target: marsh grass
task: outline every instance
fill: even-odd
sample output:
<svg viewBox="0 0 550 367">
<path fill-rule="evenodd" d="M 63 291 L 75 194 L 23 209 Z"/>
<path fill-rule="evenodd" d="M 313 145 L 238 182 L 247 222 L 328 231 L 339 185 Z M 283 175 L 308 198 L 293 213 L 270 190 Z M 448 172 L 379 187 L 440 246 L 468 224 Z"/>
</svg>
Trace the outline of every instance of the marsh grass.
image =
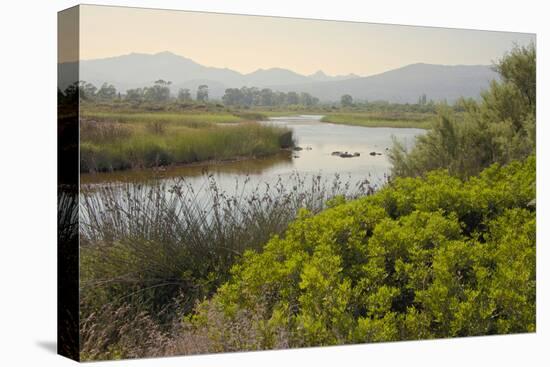
<svg viewBox="0 0 550 367">
<path fill-rule="evenodd" d="M 369 127 L 381 127 L 404 128 L 415 128 L 428 129 L 436 118 L 436 114 L 431 113 L 409 112 L 391 111 L 385 112 L 370 112 L 348 113 L 332 113 L 325 116 L 320 121 L 333 123 Z"/>
<path fill-rule="evenodd" d="M 116 112 L 94 111 L 88 111 L 84 110 L 81 115 L 86 119 L 123 123 L 130 124 L 144 124 L 154 122 L 161 122 L 194 128 L 200 128 L 220 123 L 238 123 L 243 121 L 242 117 L 229 113 L 220 112 L 216 113 L 206 112 L 183 113 L 171 112 Z"/>
<path fill-rule="evenodd" d="M 227 160 L 244 157 L 260 157 L 275 154 L 282 148 L 290 148 L 294 143 L 291 130 L 287 128 L 264 125 L 254 122 L 245 122 L 237 124 L 214 124 L 205 116 L 197 115 L 206 120 L 200 128 L 167 121 L 161 118 L 143 123 L 125 123 L 113 120 L 95 120 L 81 119 L 80 172 L 96 172 L 164 166 L 171 164 L 184 164 L 212 160 Z"/>
<path fill-rule="evenodd" d="M 176 323 L 180 329 L 181 317 L 191 311 L 198 301 L 210 296 L 229 276 L 229 269 L 249 249 L 259 250 L 273 236 L 282 234 L 301 208 L 305 207 L 317 214 L 333 202 L 369 194 L 375 190 L 367 181 L 354 183 L 339 176 L 329 180 L 318 175 L 306 176 L 295 173 L 290 177 L 280 178 L 272 184 L 252 186 L 249 180 L 236 181 L 233 192 L 222 191 L 212 175 L 204 175 L 204 185 L 196 187 L 181 178 L 170 185 L 159 183 L 149 185 L 133 184 L 110 185 L 99 187 L 82 187 L 80 203 L 81 323 L 84 358 L 125 358 L 163 354 L 183 353 L 183 349 L 193 347 L 182 342 L 187 337 L 200 340 L 200 335 L 191 335 L 178 329 L 178 336 L 170 338 L 172 344 L 166 344 L 167 335 L 174 332 Z M 213 346 L 206 345 L 190 351 L 213 351 Z M 146 333 L 140 340 L 136 335 L 141 329 Z"/>
<path fill-rule="evenodd" d="M 132 135 L 132 131 L 131 127 L 115 122 L 100 122 L 93 120 L 81 120 L 80 127 L 80 137 L 84 142 L 103 143 L 111 142 L 124 139 L 129 137 Z"/>
</svg>

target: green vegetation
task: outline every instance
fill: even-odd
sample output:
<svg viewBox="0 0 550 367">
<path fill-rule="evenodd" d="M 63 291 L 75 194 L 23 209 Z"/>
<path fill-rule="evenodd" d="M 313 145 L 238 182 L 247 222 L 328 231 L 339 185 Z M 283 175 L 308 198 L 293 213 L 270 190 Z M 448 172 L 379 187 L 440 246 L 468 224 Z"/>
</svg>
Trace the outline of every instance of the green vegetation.
<svg viewBox="0 0 550 367">
<path fill-rule="evenodd" d="M 80 282 L 82 359 L 129 358 L 179 353 L 180 338 L 174 338 L 181 333 L 180 317 L 191 312 L 197 302 L 209 296 L 230 277 L 229 268 L 249 249 L 260 250 L 271 236 L 283 233 L 301 207 L 315 214 L 326 208 L 327 201 L 334 196 L 344 196 L 351 199 L 363 196 L 373 191 L 368 185 L 354 186 L 349 182 L 338 179 L 327 181 L 318 176 L 302 176 L 295 174 L 268 185 L 253 187 L 245 182 L 232 193 L 222 192 L 213 177 L 205 176 L 204 186 L 194 186 L 182 180 L 170 187 L 160 183 L 149 185 L 122 184 L 90 189 L 82 186 L 80 202 L 81 223 L 80 230 Z M 189 347 L 199 341 L 193 340 Z"/>
<path fill-rule="evenodd" d="M 271 91 L 273 90 L 266 88 L 261 89 L 254 87 L 248 87 L 244 86 L 240 88 L 229 88 L 225 90 L 225 95 L 221 98 L 225 106 L 238 106 L 242 107 L 259 106 L 267 107 L 278 106 L 301 106 L 306 108 L 317 105 L 319 102 L 318 98 L 314 97 L 307 93 L 287 92 L 289 93 Z"/>
<path fill-rule="evenodd" d="M 339 124 L 352 125 L 368 127 L 381 127 L 404 128 L 415 128 L 428 129 L 437 116 L 433 113 L 405 112 L 353 112 L 345 113 L 331 113 L 323 117 L 321 121 Z"/>
<path fill-rule="evenodd" d="M 531 332 L 536 330 L 536 260 L 535 53 L 533 45 L 514 49 L 495 66 L 502 78 L 483 93 L 481 102 L 464 100 L 454 106 L 436 105 L 421 95 L 418 104 L 358 103 L 345 98 L 346 107 L 312 106 L 307 111 L 324 111 L 329 121 L 362 124 L 432 124 L 426 135 L 419 138 L 410 153 L 396 143 L 392 151 L 393 175 L 391 181 L 376 193 L 366 182 L 354 188 L 338 179 L 329 184 L 316 175 L 310 182 L 299 176 L 254 188 L 237 187 L 234 196 L 220 190 L 211 175 L 203 187 L 194 187 L 182 180 L 173 186 L 124 184 L 102 187 L 93 192 L 84 186 L 81 193 L 80 260 L 81 271 L 80 300 L 81 357 L 86 360 L 185 354 Z M 259 109 L 258 105 L 234 110 L 207 101 L 207 90 L 203 88 L 203 104 L 187 103 L 189 91 L 181 92 L 181 101 L 164 102 L 119 100 L 93 101 L 81 125 L 81 154 L 91 170 L 144 166 L 270 153 L 293 142 L 289 131 L 236 121 L 306 110 L 299 105 Z M 161 96 L 167 83 L 156 82 Z M 113 95 L 106 84 L 101 95 Z M 198 111 L 213 118 L 196 117 Z"/>
<path fill-rule="evenodd" d="M 215 124 L 243 122 L 243 117 L 228 113 L 195 113 L 161 112 L 133 112 L 129 113 L 121 112 L 90 111 L 84 110 L 81 114 L 82 117 L 89 120 L 93 120 L 123 123 L 140 123 L 144 124 L 151 123 L 169 123 L 193 128 L 210 127 Z"/>
<path fill-rule="evenodd" d="M 505 167 L 493 166 L 464 183 L 442 171 L 435 171 L 422 178 L 399 179 L 372 196 L 349 202 L 333 201 L 334 207 L 314 216 L 304 209 L 283 236 L 274 236 L 261 251 L 249 250 L 231 271 L 232 278 L 218 289 L 215 297 L 198 305 L 196 314 L 186 319 L 191 331 L 208 337 L 211 351 L 222 351 L 311 346 L 525 332 L 535 331 L 535 212 L 528 204 L 535 196 L 535 159 L 531 157 L 522 163 L 516 162 Z"/>
<path fill-rule="evenodd" d="M 281 182 L 272 192 L 259 190 L 245 197 L 227 197 L 210 184 L 205 187 L 216 198 L 208 208 L 198 200 L 197 188 L 175 185 L 171 198 L 164 195 L 165 187 L 150 189 L 143 186 L 107 187 L 98 196 L 90 195 L 82 202 L 89 224 L 81 228 L 81 327 L 83 359 L 122 358 L 244 350 L 526 332 L 535 331 L 535 210 L 530 201 L 535 197 L 535 158 L 501 167 L 496 164 L 464 182 L 442 170 L 432 172 L 424 178 L 399 178 L 375 194 L 359 198 L 338 196 L 331 185 L 320 185 L 305 192 Z"/>
<path fill-rule="evenodd" d="M 449 110 L 440 113 L 432 129 L 425 135 L 418 137 L 414 147 L 409 153 L 400 145 L 395 143 L 390 156 L 393 166 L 393 174 L 399 176 L 418 176 L 437 168 L 446 168 L 453 174 L 464 178 L 476 174 L 494 162 L 504 164 L 517 159 L 522 159 L 535 152 L 536 134 L 535 118 L 536 114 L 536 57 L 535 48 L 532 44 L 526 47 L 516 47 L 497 64 L 495 68 L 501 75 L 502 82 L 493 81 L 488 91 L 481 93 L 482 101 L 478 103 L 472 100 L 463 100 L 459 103 L 464 111 L 464 116 L 458 120 Z"/>
<path fill-rule="evenodd" d="M 169 112 L 118 112 L 98 111 L 83 109 L 80 130 L 81 145 L 80 150 L 80 172 L 119 170 L 133 168 L 154 167 L 175 164 L 191 163 L 212 160 L 225 160 L 243 157 L 256 157 L 274 154 L 282 148 L 290 148 L 293 144 L 292 132 L 288 129 L 270 126 L 265 126 L 247 120 L 261 116 L 257 114 L 242 114 L 238 115 L 220 112 L 197 113 Z"/>
</svg>

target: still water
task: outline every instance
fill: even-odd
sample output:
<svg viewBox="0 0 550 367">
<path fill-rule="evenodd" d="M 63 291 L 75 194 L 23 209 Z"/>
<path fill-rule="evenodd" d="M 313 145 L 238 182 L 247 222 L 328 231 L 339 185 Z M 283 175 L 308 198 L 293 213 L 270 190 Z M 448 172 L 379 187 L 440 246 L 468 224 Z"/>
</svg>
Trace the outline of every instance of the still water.
<svg viewBox="0 0 550 367">
<path fill-rule="evenodd" d="M 278 180 L 284 181 L 297 174 L 303 177 L 312 176 L 320 176 L 329 181 L 337 175 L 349 182 L 358 182 L 367 180 L 372 186 L 379 186 L 384 183 L 391 167 L 387 154 L 392 145 L 392 136 L 409 148 L 413 144 L 415 136 L 425 133 L 422 129 L 347 126 L 343 125 L 320 122 L 322 116 L 312 115 L 299 115 L 301 116 L 278 117 L 260 123 L 292 128 L 300 150 L 283 152 L 273 157 L 232 162 L 173 167 L 163 169 L 135 170 L 110 173 L 81 174 L 81 183 L 90 188 L 124 182 L 133 182 L 146 185 L 151 182 L 162 182 L 168 185 L 183 177 L 188 184 L 200 186 L 204 185 L 206 174 L 213 178 L 221 189 L 230 192 L 241 182 L 247 181 L 250 188 L 267 183 L 272 183 Z M 360 154 L 356 157 L 344 158 L 331 154 L 336 151 Z M 382 153 L 370 156 L 371 152 Z"/>
</svg>

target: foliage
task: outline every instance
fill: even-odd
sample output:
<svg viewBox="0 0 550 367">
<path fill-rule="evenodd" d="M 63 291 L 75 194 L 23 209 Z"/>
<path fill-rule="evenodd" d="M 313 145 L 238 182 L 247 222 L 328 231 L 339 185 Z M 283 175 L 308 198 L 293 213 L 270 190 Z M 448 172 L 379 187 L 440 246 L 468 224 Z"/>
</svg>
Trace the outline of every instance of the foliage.
<svg viewBox="0 0 550 367">
<path fill-rule="evenodd" d="M 183 336 L 172 324 L 179 314 L 190 313 L 196 302 L 210 296 L 218 286 L 229 279 L 229 269 L 247 248 L 260 250 L 272 235 L 282 234 L 302 206 L 314 214 L 325 208 L 330 198 L 337 197 L 332 203 L 365 195 L 373 191 L 365 182 L 356 186 L 337 177 L 332 180 L 316 176 L 302 176 L 295 174 L 267 185 L 252 186 L 248 181 L 238 183 L 234 192 L 222 192 L 213 176 L 205 176 L 204 186 L 192 185 L 184 180 L 177 180 L 170 184 L 117 184 L 99 188 L 82 186 L 80 197 L 80 302 L 82 346 L 85 359 L 110 358 L 123 358 L 181 352 L 189 353 L 201 334 L 191 329 Z M 167 344 L 167 333 L 173 334 L 169 341 L 176 343 L 176 350 L 162 352 Z M 222 318 L 222 313 L 211 310 L 212 317 Z M 250 314 L 246 313 L 239 319 L 245 322 Z M 203 353 L 209 345 L 201 341 Z"/>
<path fill-rule="evenodd" d="M 196 100 L 200 102 L 204 102 L 208 101 L 208 86 L 206 85 L 200 85 L 197 90 L 196 99 Z"/>
<path fill-rule="evenodd" d="M 501 82 L 492 81 L 488 90 L 482 93 L 480 103 L 473 100 L 459 100 L 460 109 L 465 111 L 462 119 L 457 119 L 449 108 L 441 108 L 438 117 L 427 134 L 418 137 L 414 148 L 409 152 L 396 141 L 390 155 L 393 166 L 393 174 L 399 176 L 417 176 L 438 168 L 447 168 L 451 174 L 465 178 L 478 173 L 484 168 L 493 163 L 505 164 L 515 159 L 522 159 L 535 152 L 536 78 L 536 55 L 535 48 L 532 44 L 526 47 L 516 47 L 495 65 L 495 70 L 501 74 Z"/>
<path fill-rule="evenodd" d="M 179 101 L 188 102 L 192 100 L 191 94 L 189 89 L 185 88 L 180 88 L 178 92 L 178 94 L 177 98 Z"/>
<path fill-rule="evenodd" d="M 82 109 L 80 127 L 80 172 L 91 172 L 121 170 L 131 168 L 156 167 L 177 163 L 191 163 L 212 160 L 225 160 L 243 157 L 259 157 L 275 154 L 283 148 L 293 147 L 294 141 L 292 132 L 288 128 L 264 125 L 248 120 L 262 115 L 249 113 L 236 115 L 226 112 L 211 113 L 181 112 L 159 112 L 153 113 L 140 111 L 128 112 L 99 111 L 85 105 Z"/>
<path fill-rule="evenodd" d="M 526 332 L 535 331 L 535 211 L 528 205 L 535 195 L 535 158 L 503 166 L 494 165 L 464 183 L 441 170 L 430 173 L 427 177 L 398 179 L 374 195 L 347 202 L 335 202 L 334 206 L 316 215 L 304 209 L 284 234 L 274 236 L 261 251 L 247 250 L 242 260 L 232 268 L 230 280 L 219 288 L 213 298 L 200 304 L 195 315 L 186 319 L 187 323 L 211 336 L 212 350 L 232 350 L 219 333 L 219 316 L 215 324 L 209 317 L 212 308 L 223 314 L 222 328 L 247 314 L 255 315 L 246 333 L 253 327 L 258 339 L 243 349 L 275 348 L 282 334 L 290 347 Z"/>
<path fill-rule="evenodd" d="M 307 107 L 317 105 L 319 101 L 318 98 L 312 96 L 308 93 L 303 92 L 299 94 L 295 92 L 290 92 L 286 93 L 282 92 L 274 91 L 268 88 L 261 89 L 254 87 L 248 87 L 244 86 L 240 88 L 230 88 L 226 89 L 221 101 L 227 106 L 277 106 L 300 105 Z"/>
<path fill-rule="evenodd" d="M 114 99 L 117 95 L 117 91 L 115 87 L 111 84 L 107 83 L 103 83 L 103 85 L 97 90 L 96 97 L 101 100 L 110 100 Z M 86 86 L 89 91 L 93 90 L 94 86 Z M 90 92 L 88 92 L 87 97 L 89 98 L 91 97 Z"/>
<path fill-rule="evenodd" d="M 351 95 L 347 94 L 343 95 L 341 97 L 340 103 L 342 107 L 349 107 L 353 106 L 353 98 Z"/>
</svg>

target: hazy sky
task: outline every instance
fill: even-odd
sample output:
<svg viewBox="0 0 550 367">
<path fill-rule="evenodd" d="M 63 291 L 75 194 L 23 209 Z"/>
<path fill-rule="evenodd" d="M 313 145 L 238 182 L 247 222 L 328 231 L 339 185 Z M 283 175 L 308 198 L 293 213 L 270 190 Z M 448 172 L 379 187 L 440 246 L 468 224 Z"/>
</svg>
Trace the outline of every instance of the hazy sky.
<svg viewBox="0 0 550 367">
<path fill-rule="evenodd" d="M 332 75 L 353 73 L 366 76 L 417 62 L 440 64 L 490 64 L 511 48 L 514 42 L 523 45 L 535 40 L 534 34 L 463 30 L 439 28 L 386 25 L 362 23 L 235 15 L 86 5 L 81 7 L 80 30 L 80 59 L 103 58 L 136 52 L 143 53 L 153 53 L 168 51 L 184 56 L 206 66 L 225 67 L 244 73 L 275 67 L 286 68 L 302 74 L 310 74 L 320 70 Z"/>
</svg>

